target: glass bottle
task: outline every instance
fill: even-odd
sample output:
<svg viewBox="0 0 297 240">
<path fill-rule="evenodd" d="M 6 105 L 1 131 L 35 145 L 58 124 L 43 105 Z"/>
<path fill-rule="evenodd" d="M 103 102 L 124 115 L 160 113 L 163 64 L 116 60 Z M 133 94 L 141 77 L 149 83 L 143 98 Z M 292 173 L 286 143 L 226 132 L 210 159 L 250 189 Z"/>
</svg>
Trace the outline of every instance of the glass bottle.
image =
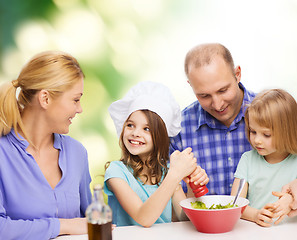
<svg viewBox="0 0 297 240">
<path fill-rule="evenodd" d="M 109 205 L 105 204 L 103 196 L 102 187 L 99 183 L 93 187 L 95 188 L 94 189 L 92 203 L 87 207 L 86 212 L 86 217 L 88 225 L 88 239 L 91 240 L 112 240 L 112 211 Z"/>
</svg>

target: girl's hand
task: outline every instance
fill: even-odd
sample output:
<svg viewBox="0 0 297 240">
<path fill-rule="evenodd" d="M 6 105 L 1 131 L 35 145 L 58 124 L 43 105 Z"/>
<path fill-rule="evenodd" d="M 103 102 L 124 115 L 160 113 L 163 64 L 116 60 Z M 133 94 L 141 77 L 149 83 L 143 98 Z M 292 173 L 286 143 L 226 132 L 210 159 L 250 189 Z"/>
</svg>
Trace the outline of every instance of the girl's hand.
<svg viewBox="0 0 297 240">
<path fill-rule="evenodd" d="M 199 166 L 197 166 L 195 170 L 188 176 L 184 178 L 184 181 L 187 183 L 192 182 L 196 185 L 200 184 L 202 187 L 202 185 L 206 185 L 209 181 L 208 175 L 206 173 L 204 169 L 203 169 Z"/>
<path fill-rule="evenodd" d="M 279 197 L 279 199 L 278 201 L 274 203 L 275 208 L 274 212 L 275 214 L 275 218 L 278 218 L 276 222 L 275 220 L 275 224 L 277 224 L 281 222 L 287 214 L 291 212 L 291 208 L 290 205 L 292 204 L 293 200 L 293 198 L 291 194 L 287 193 L 276 192 L 272 192 L 273 195 L 277 197 Z"/>
<path fill-rule="evenodd" d="M 263 207 L 263 208 L 258 210 L 254 221 L 259 225 L 265 227 L 270 227 L 272 222 L 273 222 L 274 215 L 273 211 L 274 209 L 274 205 L 272 204 L 268 204 Z"/>
<path fill-rule="evenodd" d="M 197 166 L 197 161 L 195 157 L 194 159 L 194 155 L 191 148 L 187 148 L 181 152 L 177 151 L 177 150 L 172 153 L 170 157 L 170 163 L 169 172 L 172 172 L 181 180 L 185 177 L 189 175 L 195 170 Z"/>
</svg>

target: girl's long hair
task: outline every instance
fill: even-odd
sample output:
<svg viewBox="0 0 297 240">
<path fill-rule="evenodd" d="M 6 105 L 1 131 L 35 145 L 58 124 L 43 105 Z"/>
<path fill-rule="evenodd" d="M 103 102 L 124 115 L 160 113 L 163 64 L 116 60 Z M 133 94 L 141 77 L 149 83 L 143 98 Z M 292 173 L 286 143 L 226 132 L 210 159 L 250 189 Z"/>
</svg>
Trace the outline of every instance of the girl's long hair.
<svg viewBox="0 0 297 240">
<path fill-rule="evenodd" d="M 149 110 L 141 110 L 145 115 L 147 119 L 151 134 L 153 143 L 153 149 L 148 158 L 144 162 L 137 156 L 133 155 L 128 151 L 123 142 L 123 135 L 125 127 L 126 121 L 124 124 L 122 132 L 120 138 L 119 143 L 122 150 L 122 155 L 121 160 L 124 164 L 132 169 L 134 177 L 137 178 L 143 175 L 147 180 L 143 183 L 150 182 L 158 185 L 161 183 L 163 175 L 165 177 L 168 170 L 167 166 L 167 162 L 169 159 L 169 139 L 167 131 L 165 124 L 159 115 Z M 141 174 L 141 173 L 145 165 L 148 170 L 148 174 Z"/>
<path fill-rule="evenodd" d="M 21 117 L 23 109 L 27 107 L 31 102 L 35 94 L 39 91 L 44 89 L 48 91 L 52 97 L 58 96 L 71 87 L 80 80 L 84 78 L 84 75 L 76 59 L 67 53 L 52 51 L 46 51 L 48 52 L 43 52 L 35 56 L 24 66 L 17 79 L 3 84 L 0 88 L 0 137 L 8 134 L 13 127 L 17 135 L 19 130 L 23 133 L 24 137 L 30 142 L 26 135 L 26 130 Z M 19 90 L 18 100 L 16 93 L 18 88 Z"/>
</svg>

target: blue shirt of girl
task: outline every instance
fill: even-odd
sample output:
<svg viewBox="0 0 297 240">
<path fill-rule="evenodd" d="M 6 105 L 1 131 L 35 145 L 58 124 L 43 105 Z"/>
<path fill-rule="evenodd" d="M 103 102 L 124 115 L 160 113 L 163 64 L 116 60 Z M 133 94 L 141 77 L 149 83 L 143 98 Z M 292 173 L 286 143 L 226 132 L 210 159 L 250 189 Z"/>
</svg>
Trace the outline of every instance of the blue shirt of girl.
<svg viewBox="0 0 297 240">
<path fill-rule="evenodd" d="M 133 190 L 140 198 L 144 203 L 157 189 L 159 185 L 142 185 L 144 184 L 133 176 L 133 169 L 126 167 L 122 161 L 112 161 L 106 171 L 105 175 L 104 184 L 104 191 L 108 196 L 108 203 L 112 209 L 113 213 L 113 223 L 118 226 L 139 225 L 122 207 L 113 193 L 107 188 L 106 181 L 111 178 L 120 178 L 127 182 Z M 155 223 L 164 223 L 171 222 L 172 213 L 171 200 L 170 199 L 161 215 Z"/>
</svg>

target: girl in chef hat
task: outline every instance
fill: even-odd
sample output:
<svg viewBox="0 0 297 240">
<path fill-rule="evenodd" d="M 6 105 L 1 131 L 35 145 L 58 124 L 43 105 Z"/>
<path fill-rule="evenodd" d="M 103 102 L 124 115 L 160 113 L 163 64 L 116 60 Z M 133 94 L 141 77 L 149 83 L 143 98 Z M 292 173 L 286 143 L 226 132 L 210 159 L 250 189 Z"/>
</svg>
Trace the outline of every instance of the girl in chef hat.
<svg viewBox="0 0 297 240">
<path fill-rule="evenodd" d="M 183 179 L 187 182 L 192 182 L 203 185 L 208 183 L 208 177 L 204 170 L 197 166 L 195 157 L 189 147 L 182 152 L 176 151 L 169 157 L 169 137 L 177 135 L 180 130 L 180 110 L 179 106 L 171 94 L 168 88 L 161 84 L 152 82 L 141 82 L 132 88 L 123 99 L 117 101 L 111 104 L 109 108 L 109 112 L 113 120 L 119 137 L 119 141 L 122 152 L 121 160 L 110 162 L 105 174 L 104 187 L 105 192 L 108 196 L 108 201 L 113 211 L 113 223 L 118 226 L 137 225 L 148 227 L 155 223 L 162 223 L 171 222 L 172 212 L 172 204 L 176 215 L 179 220 L 187 219 L 178 203 L 186 197 L 179 183 Z M 170 160 L 170 166 L 166 165 Z"/>
</svg>

